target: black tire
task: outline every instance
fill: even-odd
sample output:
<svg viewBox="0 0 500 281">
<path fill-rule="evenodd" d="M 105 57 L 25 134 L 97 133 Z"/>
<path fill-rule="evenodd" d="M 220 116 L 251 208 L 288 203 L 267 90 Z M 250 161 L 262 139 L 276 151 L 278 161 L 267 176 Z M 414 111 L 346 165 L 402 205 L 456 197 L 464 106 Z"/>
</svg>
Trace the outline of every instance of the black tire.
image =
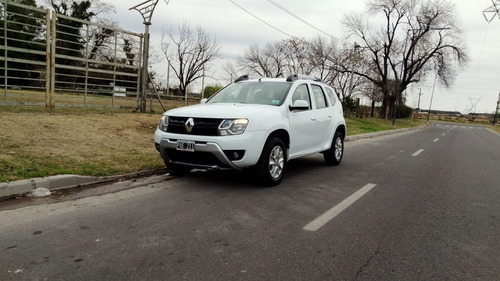
<svg viewBox="0 0 500 281">
<path fill-rule="evenodd" d="M 254 168 L 255 170 L 256 176 L 260 184 L 267 187 L 277 186 L 282 181 L 286 166 L 286 151 L 285 146 L 282 140 L 276 137 L 271 137 L 273 138 L 268 139 L 264 147 L 261 155 L 259 160 Z"/>
<path fill-rule="evenodd" d="M 342 160 L 344 152 L 344 136 L 338 131 L 336 131 L 333 138 L 331 148 L 323 152 L 324 158 L 326 164 L 329 165 L 335 166 L 340 164 Z"/>
</svg>

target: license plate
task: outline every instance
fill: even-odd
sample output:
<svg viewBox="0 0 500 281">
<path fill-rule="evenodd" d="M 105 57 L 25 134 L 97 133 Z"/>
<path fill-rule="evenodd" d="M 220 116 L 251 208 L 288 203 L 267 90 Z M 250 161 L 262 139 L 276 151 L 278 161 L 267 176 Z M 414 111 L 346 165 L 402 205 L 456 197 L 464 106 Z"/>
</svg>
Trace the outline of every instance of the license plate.
<svg viewBox="0 0 500 281">
<path fill-rule="evenodd" d="M 195 150 L 195 142 L 193 141 L 182 140 L 178 140 L 177 143 L 176 149 L 182 151 L 194 152 Z"/>
</svg>

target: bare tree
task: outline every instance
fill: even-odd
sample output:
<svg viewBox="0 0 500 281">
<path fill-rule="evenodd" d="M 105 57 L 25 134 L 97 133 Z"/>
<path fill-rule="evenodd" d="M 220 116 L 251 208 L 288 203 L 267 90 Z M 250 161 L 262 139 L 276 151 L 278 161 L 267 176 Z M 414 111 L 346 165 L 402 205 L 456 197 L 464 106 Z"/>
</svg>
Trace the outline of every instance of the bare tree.
<svg viewBox="0 0 500 281">
<path fill-rule="evenodd" d="M 226 76 L 229 83 L 232 83 L 234 80 L 235 79 L 240 76 L 238 73 L 238 71 L 232 62 L 226 62 L 222 66 Z"/>
<path fill-rule="evenodd" d="M 370 71 L 364 72 L 353 70 L 355 74 L 364 77 L 380 88 L 384 98 L 385 118 L 388 119 L 390 109 L 399 98 L 408 85 L 418 82 L 435 69 L 440 80 L 445 86 L 449 86 L 456 76 L 456 65 L 464 66 L 468 60 L 465 44 L 462 38 L 462 31 L 456 19 L 457 15 L 455 5 L 448 0 L 369 0 L 367 13 L 349 15 L 344 18 L 343 23 L 349 32 L 348 36 L 360 39 L 368 55 L 365 63 L 370 66 Z M 384 17 L 384 24 L 380 27 L 375 27 L 367 19 L 380 14 Z M 346 66 L 337 65 L 339 71 L 344 72 L 352 71 Z M 396 90 L 391 92 L 391 81 L 397 85 Z"/>
<path fill-rule="evenodd" d="M 111 56 L 110 57 L 111 50 L 105 48 L 106 45 L 110 44 L 112 36 L 115 35 L 115 31 L 113 29 L 105 27 L 104 26 L 91 26 L 89 29 L 89 33 L 84 38 L 84 40 L 89 40 L 90 51 L 88 51 L 87 58 L 90 60 L 100 60 L 104 58 L 109 61 Z M 117 24 L 108 22 L 109 26 L 113 26 L 117 28 Z"/>
<path fill-rule="evenodd" d="M 245 70 L 257 75 L 264 77 L 280 77 L 284 76 L 285 60 L 284 54 L 279 45 L 279 43 L 269 43 L 262 49 L 256 45 L 251 45 L 245 53 L 240 62 L 240 67 Z"/>
<path fill-rule="evenodd" d="M 311 47 L 309 42 L 302 38 L 293 37 L 289 39 L 285 39 L 278 43 L 278 48 L 284 56 L 285 65 L 287 70 L 288 74 L 293 74 L 297 73 L 307 75 L 311 74 L 314 66 L 311 61 Z"/>
<path fill-rule="evenodd" d="M 311 60 L 311 46 L 309 42 L 302 38 L 297 38 L 296 37 L 272 43 L 268 43 L 263 49 L 256 45 L 251 46 L 245 53 L 240 62 L 241 68 L 252 73 L 265 77 L 282 77 L 286 75 L 296 73 L 308 75 L 312 73 L 314 69 L 314 65 Z"/>
<path fill-rule="evenodd" d="M 335 57 L 338 49 L 338 45 L 333 42 L 329 42 L 324 38 L 319 36 L 311 40 L 309 44 L 310 47 L 309 60 L 313 68 L 313 72 L 318 75 L 321 80 L 327 81 L 331 81 L 335 73 L 331 61 L 333 57 Z"/>
<path fill-rule="evenodd" d="M 209 68 L 209 63 L 219 56 L 219 44 L 215 38 L 211 38 L 209 34 L 200 26 L 194 30 L 186 23 L 178 28 L 178 34 L 176 35 L 171 31 L 167 33 L 163 32 L 161 43 L 162 50 L 169 62 L 170 67 L 179 81 L 179 87 L 183 95 L 186 95 L 188 87 L 195 81 L 203 76 L 203 68 Z M 166 35 L 170 38 L 170 41 L 167 40 Z"/>
<path fill-rule="evenodd" d="M 371 82 L 362 76 L 354 74 L 352 70 L 356 69 L 357 72 L 362 73 L 368 71 L 367 65 L 365 64 L 364 53 L 357 48 L 353 50 L 339 45 L 335 41 L 328 42 L 323 38 L 319 37 L 314 39 L 310 43 L 310 63 L 314 66 L 313 73 L 319 75 L 320 79 L 324 81 L 333 87 L 342 103 L 346 114 L 354 109 L 356 96 L 366 95 L 368 92 L 366 90 Z"/>
</svg>

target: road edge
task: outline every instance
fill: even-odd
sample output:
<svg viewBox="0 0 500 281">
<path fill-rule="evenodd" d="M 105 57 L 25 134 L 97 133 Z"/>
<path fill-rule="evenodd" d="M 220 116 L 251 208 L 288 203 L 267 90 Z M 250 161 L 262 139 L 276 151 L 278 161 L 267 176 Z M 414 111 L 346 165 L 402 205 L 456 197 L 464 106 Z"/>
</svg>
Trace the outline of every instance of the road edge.
<svg viewBox="0 0 500 281">
<path fill-rule="evenodd" d="M 42 177 L 8 182 L 4 182 L 0 183 L 0 201 L 15 197 L 19 197 L 24 196 L 39 188 L 44 188 L 53 191 L 94 185 L 115 182 L 117 181 L 143 177 L 163 173 L 167 173 L 167 168 L 161 168 L 152 170 L 120 175 L 96 177 L 88 176 L 83 176 L 71 174 L 58 175 L 46 177 Z"/>
</svg>

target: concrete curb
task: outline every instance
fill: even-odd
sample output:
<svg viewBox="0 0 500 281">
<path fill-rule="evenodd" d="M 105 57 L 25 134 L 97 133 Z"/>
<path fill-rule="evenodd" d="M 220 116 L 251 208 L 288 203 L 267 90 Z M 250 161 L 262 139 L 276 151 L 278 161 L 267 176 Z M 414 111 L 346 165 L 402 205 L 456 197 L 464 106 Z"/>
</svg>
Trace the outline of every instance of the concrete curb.
<svg viewBox="0 0 500 281">
<path fill-rule="evenodd" d="M 19 196 L 23 196 L 38 188 L 45 188 L 51 191 L 85 186 L 115 181 L 122 178 L 131 178 L 144 176 L 160 172 L 166 172 L 166 168 L 162 168 L 154 171 L 146 171 L 125 175 L 102 177 L 96 177 L 73 175 L 59 175 L 47 177 L 29 179 L 14 181 L 12 182 L 0 183 L 0 198 L 9 198 Z M 394 134 L 423 129 L 430 125 L 424 125 L 422 126 L 378 132 L 351 136 L 347 136 L 346 141 L 353 141 L 361 139 L 367 139 L 381 136 Z"/>
<path fill-rule="evenodd" d="M 116 178 L 114 177 L 95 177 L 72 175 L 57 175 L 54 176 L 21 180 L 4 183 L 0 183 L 0 198 L 19 196 L 22 196 L 38 188 L 45 188 L 52 191 L 55 190 L 71 188 L 112 181 Z"/>
<path fill-rule="evenodd" d="M 495 135 L 500 136 L 500 133 L 497 132 L 493 130 L 488 128 L 487 130 L 494 134 L 497 134 Z"/>
<path fill-rule="evenodd" d="M 347 136 L 345 141 L 353 141 L 361 139 L 367 139 L 381 136 L 397 134 L 398 133 L 402 133 L 417 130 L 421 130 L 429 127 L 429 125 L 423 125 L 421 126 L 398 129 L 385 131 L 370 133 L 351 136 Z"/>
</svg>

